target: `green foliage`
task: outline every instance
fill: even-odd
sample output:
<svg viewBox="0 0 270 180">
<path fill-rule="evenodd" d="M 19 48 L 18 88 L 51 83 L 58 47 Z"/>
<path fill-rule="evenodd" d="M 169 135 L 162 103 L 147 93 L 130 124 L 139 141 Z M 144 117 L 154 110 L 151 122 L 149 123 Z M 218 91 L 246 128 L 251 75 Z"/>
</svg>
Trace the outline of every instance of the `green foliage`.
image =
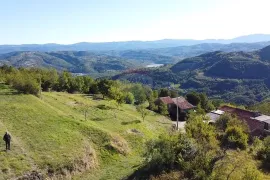
<svg viewBox="0 0 270 180">
<path fill-rule="evenodd" d="M 262 161 L 263 165 L 262 163 L 262 167 L 268 171 L 269 171 L 270 165 L 270 136 L 266 137 L 263 141 L 263 145 L 262 149 L 258 152 L 258 156 Z"/>
<path fill-rule="evenodd" d="M 263 176 L 262 173 L 255 168 L 253 167 L 246 167 L 243 174 L 245 175 L 242 176 L 242 180 L 263 180 Z"/>
<path fill-rule="evenodd" d="M 161 115 L 165 115 L 165 116 L 169 114 L 167 105 L 165 103 L 161 102 L 158 106 L 158 111 Z"/>
<path fill-rule="evenodd" d="M 97 82 L 95 82 L 97 81 L 93 82 L 91 86 L 89 88 L 89 93 L 92 94 L 98 94 L 99 92 L 99 90 Z"/>
<path fill-rule="evenodd" d="M 192 93 L 188 93 L 186 96 L 188 102 L 195 106 L 198 106 L 196 105 L 200 104 L 201 100 L 200 101 L 200 97 L 197 93 L 193 92 Z"/>
<path fill-rule="evenodd" d="M 92 87 L 94 83 L 94 81 L 91 77 L 87 76 L 83 76 L 82 79 L 83 77 L 83 82 L 82 91 L 80 92 L 87 94 L 90 92 L 90 87 Z"/>
<path fill-rule="evenodd" d="M 135 99 L 133 94 L 130 92 L 128 92 L 126 93 L 124 98 L 126 103 L 129 104 L 134 104 Z"/>
<path fill-rule="evenodd" d="M 38 79 L 31 74 L 28 73 L 23 70 L 24 71 L 17 71 L 16 73 L 10 74 L 6 76 L 7 83 L 9 84 L 15 89 L 25 94 L 32 94 L 38 96 L 39 96 L 41 89 L 40 84 Z"/>
<path fill-rule="evenodd" d="M 260 112 L 264 114 L 270 115 L 270 110 L 269 105 L 270 107 L 270 103 L 269 101 L 265 101 L 267 102 L 264 102 L 251 106 L 250 109 L 256 111 Z"/>
<path fill-rule="evenodd" d="M 42 100 L 30 95 L 12 93 L 17 91 L 11 89 L 6 85 L 0 84 L 0 134 L 3 135 L 7 127 L 12 136 L 11 149 L 8 153 L 0 151 L 0 179 L 10 179 L 27 174 L 38 168 L 39 172 L 43 173 L 47 177 L 48 168 L 54 175 L 58 174 L 62 179 L 70 178 L 79 179 L 122 179 L 134 171 L 134 166 L 141 165 L 142 161 L 141 157 L 145 141 L 155 139 L 169 127 L 170 121 L 160 115 L 153 113 L 149 114 L 143 123 L 139 121 L 140 115 L 132 105 L 123 105 L 119 111 L 107 100 L 95 100 L 90 96 L 86 96 L 82 94 L 70 94 L 63 92 L 42 92 Z M 164 124 L 161 126 L 157 119 L 163 119 Z M 0 140 L 0 147 L 4 147 L 4 141 Z M 114 111 L 116 111 L 116 118 L 113 118 Z M 106 108 L 98 108 L 103 104 Z M 70 172 L 70 174 L 63 174 L 63 172 Z"/>
<path fill-rule="evenodd" d="M 160 91 L 159 92 L 158 96 L 161 97 L 165 97 L 170 96 L 172 98 L 178 97 L 178 92 L 177 92 L 174 90 L 170 90 L 166 88 L 162 88 L 158 90 Z"/>
<path fill-rule="evenodd" d="M 108 93 L 108 97 L 116 101 L 118 105 L 119 105 L 125 102 L 125 97 L 120 88 L 116 86 L 111 86 L 109 89 Z"/>
<path fill-rule="evenodd" d="M 218 143 L 217 139 L 216 138 L 215 128 L 207 123 L 205 123 L 203 117 L 201 116 L 190 116 L 185 126 L 185 129 L 188 137 L 195 139 L 197 143 L 206 148 L 207 149 L 212 149 L 217 147 Z"/>
<path fill-rule="evenodd" d="M 50 70 L 43 69 L 41 73 L 41 83 L 42 81 L 41 86 L 43 91 L 48 91 L 53 88 L 54 85 L 56 84 L 59 77 L 56 70 L 54 69 L 48 69 Z"/>
<path fill-rule="evenodd" d="M 98 81 L 97 84 L 99 91 L 103 96 L 104 99 L 104 97 L 109 95 L 109 90 L 110 88 L 113 84 L 114 83 L 110 80 L 106 79 L 102 79 Z"/>
<path fill-rule="evenodd" d="M 175 164 L 177 161 L 177 156 L 175 153 L 175 147 L 176 143 L 173 137 L 165 136 L 161 136 L 160 139 L 156 140 L 152 140 L 147 142 L 146 145 L 145 156 L 146 160 L 145 164 L 146 163 L 149 169 L 157 171 L 161 171 L 167 169 L 172 169 Z"/>
<path fill-rule="evenodd" d="M 203 93 L 191 92 L 186 95 L 187 101 L 191 103 L 193 105 L 198 107 L 198 110 L 200 114 L 203 114 L 202 110 L 206 112 L 209 112 L 215 108 L 211 101 L 210 101 L 205 93 Z"/>
<path fill-rule="evenodd" d="M 206 110 L 202 109 L 201 104 L 198 104 L 196 108 L 197 115 L 198 114 L 205 115 L 205 111 Z"/>
<path fill-rule="evenodd" d="M 159 97 L 166 97 L 171 95 L 169 90 L 165 88 L 163 88 L 159 90 Z"/>
<path fill-rule="evenodd" d="M 141 104 L 136 106 L 136 110 L 140 113 L 141 116 L 143 121 L 145 120 L 146 116 L 148 116 L 150 112 L 146 109 L 148 107 L 144 104 Z"/>
<path fill-rule="evenodd" d="M 234 118 L 229 114 L 224 114 L 220 116 L 215 123 L 217 129 L 221 131 L 225 132 L 225 130 L 226 130 L 228 126 L 228 122 L 232 119 Z"/>
<path fill-rule="evenodd" d="M 58 80 L 58 89 L 61 91 L 71 92 L 71 85 L 72 77 L 71 73 L 70 73 L 66 71 L 65 71 L 61 73 Z"/>
<path fill-rule="evenodd" d="M 135 103 L 137 104 L 141 104 L 143 103 L 147 100 L 147 96 L 146 95 L 145 90 L 141 84 L 135 84 L 135 85 L 131 87 L 130 92 L 134 95 L 135 99 Z"/>
<path fill-rule="evenodd" d="M 224 100 L 220 99 L 215 99 L 211 100 L 211 101 L 215 108 L 219 108 L 224 102 Z"/>
<path fill-rule="evenodd" d="M 235 149 L 238 148 L 242 149 L 246 149 L 248 145 L 248 135 L 244 132 L 242 128 L 238 126 L 229 126 L 226 130 L 223 140 L 222 144 L 226 147 Z"/>
</svg>

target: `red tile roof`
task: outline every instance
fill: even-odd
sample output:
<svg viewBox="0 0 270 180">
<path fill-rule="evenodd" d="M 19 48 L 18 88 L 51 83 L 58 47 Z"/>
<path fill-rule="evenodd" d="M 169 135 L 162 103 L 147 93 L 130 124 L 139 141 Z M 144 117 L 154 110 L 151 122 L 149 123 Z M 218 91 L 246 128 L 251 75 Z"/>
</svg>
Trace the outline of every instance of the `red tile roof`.
<svg viewBox="0 0 270 180">
<path fill-rule="evenodd" d="M 172 99 L 175 105 L 176 104 L 180 109 L 185 110 L 194 108 L 194 106 L 188 102 L 185 98 L 180 96 L 181 97 L 175 98 Z"/>
<path fill-rule="evenodd" d="M 177 98 L 172 98 L 168 96 L 169 97 L 161 97 L 159 98 L 163 103 L 168 104 L 173 104 L 177 105 L 180 109 L 185 110 L 194 108 L 196 106 L 194 106 L 188 102 L 185 98 L 180 96 L 180 98 L 179 96 L 177 101 Z"/>
<path fill-rule="evenodd" d="M 256 117 L 256 113 L 251 111 L 241 109 L 228 106 L 223 106 L 220 108 L 219 109 L 228 113 L 237 115 L 237 117 L 241 120 L 245 121 L 248 125 L 251 133 L 253 134 L 253 132 L 257 134 L 258 132 L 259 131 L 264 129 L 264 123 L 260 121 L 253 119 L 252 118 Z"/>
<path fill-rule="evenodd" d="M 166 97 L 161 97 L 159 98 L 163 103 L 168 104 L 173 104 L 174 103 L 172 99 L 170 99 L 172 98 L 168 96 Z"/>
</svg>

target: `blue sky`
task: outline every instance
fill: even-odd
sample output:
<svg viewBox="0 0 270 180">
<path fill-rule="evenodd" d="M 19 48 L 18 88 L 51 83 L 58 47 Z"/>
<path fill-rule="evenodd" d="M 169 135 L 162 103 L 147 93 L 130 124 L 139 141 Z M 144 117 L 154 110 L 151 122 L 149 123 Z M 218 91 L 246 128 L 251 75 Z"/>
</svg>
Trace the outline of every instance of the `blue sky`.
<svg viewBox="0 0 270 180">
<path fill-rule="evenodd" d="M 0 0 L 0 44 L 11 44 L 54 43 L 69 44 L 79 42 L 105 42 L 116 41 L 139 40 L 178 39 L 214 39 L 231 38 L 242 35 L 261 33 L 270 34 L 270 27 L 268 20 L 270 13 L 268 9 L 270 6 L 269 0 L 94 0 L 8 0 Z"/>
</svg>

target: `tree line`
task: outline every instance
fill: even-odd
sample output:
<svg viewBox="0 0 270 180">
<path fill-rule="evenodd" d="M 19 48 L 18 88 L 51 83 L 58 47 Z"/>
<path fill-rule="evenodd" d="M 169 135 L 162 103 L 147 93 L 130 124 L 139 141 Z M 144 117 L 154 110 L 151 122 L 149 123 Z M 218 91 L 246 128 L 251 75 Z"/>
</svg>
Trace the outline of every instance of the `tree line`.
<svg viewBox="0 0 270 180">
<path fill-rule="evenodd" d="M 137 83 L 132 83 L 125 81 L 112 80 L 104 78 L 94 79 L 89 76 L 75 76 L 71 73 L 67 71 L 58 72 L 54 69 L 28 68 L 16 68 L 5 65 L 0 68 L 0 81 L 9 85 L 21 93 L 28 94 L 32 94 L 39 97 L 42 91 L 53 91 L 73 93 L 93 94 L 96 95 L 101 94 L 103 99 L 106 98 L 111 99 L 116 101 L 118 106 L 124 103 L 138 105 L 142 106 L 136 108 L 141 111 L 144 107 L 163 115 L 168 115 L 167 105 L 163 103 L 157 104 L 154 101 L 159 97 L 164 97 L 169 96 L 173 98 L 179 96 L 179 90 L 167 89 L 168 88 L 152 89 L 151 87 Z M 204 93 L 191 92 L 186 95 L 187 100 L 192 104 L 197 107 L 197 110 L 202 113 L 208 112 L 216 107 L 213 104 Z"/>
</svg>

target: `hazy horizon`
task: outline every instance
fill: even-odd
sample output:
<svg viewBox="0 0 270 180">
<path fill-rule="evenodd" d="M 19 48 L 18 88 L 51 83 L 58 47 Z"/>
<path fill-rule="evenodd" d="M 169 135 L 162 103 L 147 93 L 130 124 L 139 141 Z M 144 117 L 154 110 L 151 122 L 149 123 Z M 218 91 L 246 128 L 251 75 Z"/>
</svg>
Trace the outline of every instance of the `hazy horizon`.
<svg viewBox="0 0 270 180">
<path fill-rule="evenodd" d="M 52 0 L 45 1 L 37 0 L 30 0 L 18 1 L 13 0 L 1 3 L 0 20 L 1 24 L 0 33 L 0 44 L 9 45 L 32 44 L 72 44 L 82 42 L 112 42 L 135 41 L 150 41 L 168 39 L 191 39 L 195 40 L 216 39 L 232 39 L 236 37 L 254 34 L 270 34 L 270 26 L 260 19 L 269 16 L 268 8 L 270 4 L 267 0 L 239 0 L 236 2 L 232 0 L 192 0 L 188 1 L 180 0 L 139 0 L 133 1 L 117 0 L 113 2 L 108 0 L 95 1 L 81 0 L 76 1 L 68 0 L 59 0 L 56 2 Z"/>
</svg>

